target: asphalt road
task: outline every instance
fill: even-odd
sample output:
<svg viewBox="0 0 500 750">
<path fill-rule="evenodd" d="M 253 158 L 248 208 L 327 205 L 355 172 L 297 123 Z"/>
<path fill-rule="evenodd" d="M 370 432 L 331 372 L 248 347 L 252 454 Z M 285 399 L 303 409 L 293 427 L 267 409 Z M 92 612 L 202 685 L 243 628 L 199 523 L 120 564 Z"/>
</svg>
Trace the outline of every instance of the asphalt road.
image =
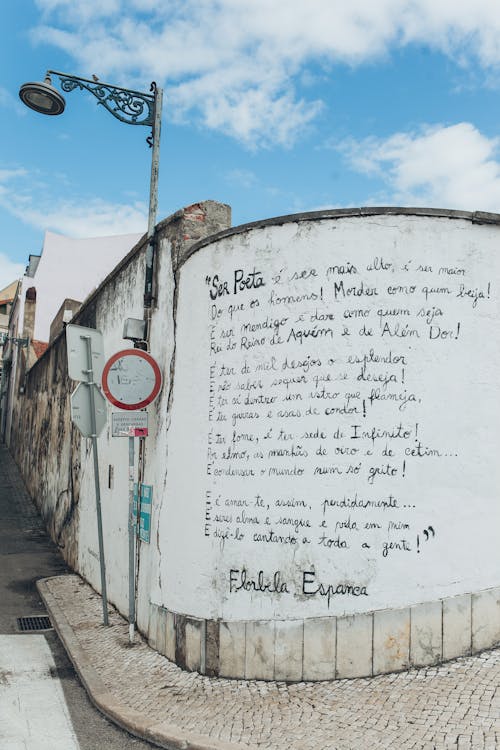
<svg viewBox="0 0 500 750">
<path fill-rule="evenodd" d="M 5 446 L 0 445 L 0 642 L 12 649 L 12 664 L 23 665 L 23 669 L 10 666 L 9 674 L 0 681 L 0 714 L 14 697 L 20 706 L 20 717 L 23 712 L 22 697 L 29 686 L 30 669 L 35 677 L 37 665 L 29 663 L 28 639 L 45 639 L 48 649 L 42 644 L 52 665 L 49 671 L 50 678 L 57 682 L 54 686 L 46 684 L 47 700 L 50 686 L 56 688 L 69 724 L 69 731 L 75 732 L 78 750 L 145 750 L 154 746 L 133 737 L 112 724 L 92 706 L 54 630 L 49 630 L 35 635 L 20 633 L 17 618 L 47 614 L 34 584 L 37 579 L 65 573 L 66 567 L 58 549 L 47 536 L 40 518 L 28 496 L 15 466 Z M 45 746 L 36 737 L 12 736 L 16 726 L 11 722 L 8 736 L 2 739 L 3 721 L 0 725 L 0 747 L 38 749 Z M 24 731 L 23 726 L 27 722 L 19 721 L 19 735 Z M 47 705 L 47 720 L 54 724 Z M 43 704 L 40 700 L 40 710 L 43 716 Z M 16 669 L 24 674 L 15 675 Z M 0 663 L 0 679 L 2 667 Z"/>
</svg>

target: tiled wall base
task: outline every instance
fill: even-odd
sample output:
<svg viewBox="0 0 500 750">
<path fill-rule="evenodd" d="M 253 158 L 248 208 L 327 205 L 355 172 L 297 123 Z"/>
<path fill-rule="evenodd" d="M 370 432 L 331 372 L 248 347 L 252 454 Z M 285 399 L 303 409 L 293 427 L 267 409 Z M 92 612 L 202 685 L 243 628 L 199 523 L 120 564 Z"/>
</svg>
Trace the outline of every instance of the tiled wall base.
<svg viewBox="0 0 500 750">
<path fill-rule="evenodd" d="M 500 644 L 500 587 L 396 610 L 383 610 L 346 617 L 331 617 L 284 621 L 243 621 L 229 622 L 197 619 L 171 612 L 151 603 L 149 644 L 184 669 L 208 675 L 244 679 L 280 680 L 284 681 L 325 680 L 369 676 L 403 670 L 410 667 L 427 666 L 480 651 Z"/>
</svg>

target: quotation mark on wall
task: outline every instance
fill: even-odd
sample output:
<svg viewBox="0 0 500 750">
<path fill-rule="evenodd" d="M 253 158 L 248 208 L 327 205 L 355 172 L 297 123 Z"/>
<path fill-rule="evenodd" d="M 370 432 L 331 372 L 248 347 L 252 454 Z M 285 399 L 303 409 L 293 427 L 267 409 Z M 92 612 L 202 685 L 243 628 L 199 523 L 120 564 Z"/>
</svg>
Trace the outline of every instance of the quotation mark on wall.
<svg viewBox="0 0 500 750">
<path fill-rule="evenodd" d="M 423 534 L 426 542 L 431 540 L 435 535 L 435 531 L 433 527 L 432 526 L 428 526 L 427 528 L 423 530 Z M 420 537 L 421 536 L 417 535 L 417 552 L 420 553 Z"/>
</svg>

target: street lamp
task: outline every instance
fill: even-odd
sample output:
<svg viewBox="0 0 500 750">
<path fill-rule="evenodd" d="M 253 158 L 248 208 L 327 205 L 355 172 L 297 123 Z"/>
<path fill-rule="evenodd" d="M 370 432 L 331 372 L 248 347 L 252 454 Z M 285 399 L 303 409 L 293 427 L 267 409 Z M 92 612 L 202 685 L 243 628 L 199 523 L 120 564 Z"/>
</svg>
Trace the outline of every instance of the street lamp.
<svg viewBox="0 0 500 750">
<path fill-rule="evenodd" d="M 65 100 L 61 93 L 52 85 L 51 74 L 60 78 L 62 91 L 69 93 L 76 89 L 89 91 L 117 120 L 132 125 L 144 125 L 152 128 L 151 136 L 146 139 L 148 144 L 152 149 L 152 158 L 150 186 L 145 279 L 144 304 L 147 327 L 146 336 L 149 340 L 150 317 L 153 294 L 154 253 L 154 237 L 158 198 L 159 153 L 163 91 L 152 81 L 150 89 L 151 93 L 144 93 L 100 82 L 96 77 L 92 80 L 71 75 L 48 69 L 44 82 L 32 82 L 23 84 L 20 88 L 19 95 L 25 105 L 41 114 L 52 115 L 62 114 L 65 108 Z"/>
</svg>

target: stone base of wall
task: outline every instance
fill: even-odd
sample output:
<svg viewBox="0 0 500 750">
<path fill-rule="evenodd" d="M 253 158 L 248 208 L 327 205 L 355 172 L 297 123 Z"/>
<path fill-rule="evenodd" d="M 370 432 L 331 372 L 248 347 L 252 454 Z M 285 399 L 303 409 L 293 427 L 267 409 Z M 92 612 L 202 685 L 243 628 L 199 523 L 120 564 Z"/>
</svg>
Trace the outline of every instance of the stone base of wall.
<svg viewBox="0 0 500 750">
<path fill-rule="evenodd" d="M 197 619 L 175 613 L 154 604 L 150 605 L 149 642 L 151 646 L 184 669 L 207 675 L 243 679 L 277 680 L 290 682 L 328 680 L 369 676 L 431 665 L 500 645 L 500 587 L 479 592 L 393 610 L 384 610 L 344 617 L 330 617 L 285 621 L 241 621 L 231 622 Z"/>
</svg>

